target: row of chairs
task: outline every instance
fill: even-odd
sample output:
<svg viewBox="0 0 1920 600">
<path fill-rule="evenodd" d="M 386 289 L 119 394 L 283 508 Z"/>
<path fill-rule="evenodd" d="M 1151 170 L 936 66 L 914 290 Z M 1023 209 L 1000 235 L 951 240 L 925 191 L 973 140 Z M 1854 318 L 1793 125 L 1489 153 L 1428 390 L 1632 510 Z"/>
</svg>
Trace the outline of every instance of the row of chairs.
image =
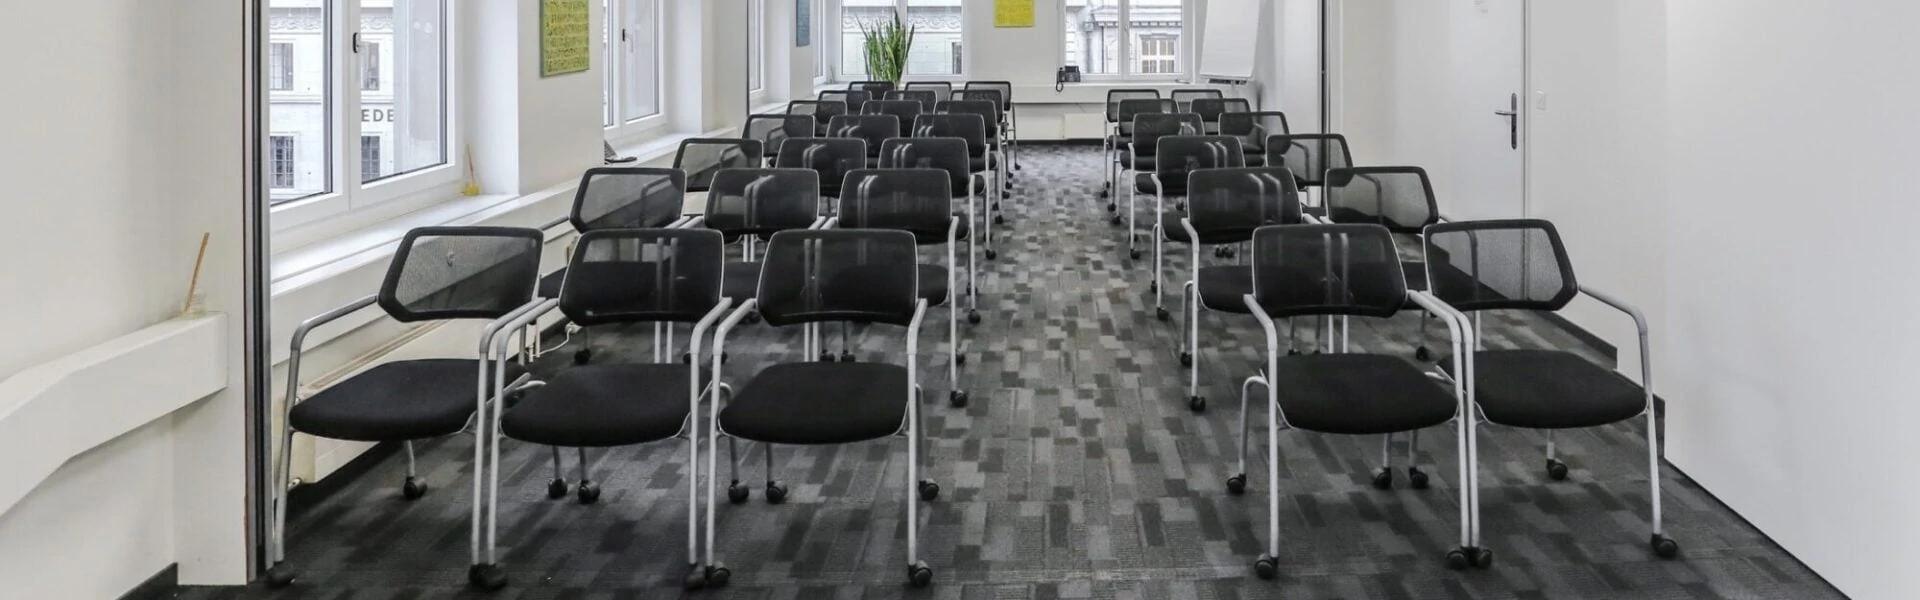
<svg viewBox="0 0 1920 600">
<path fill-rule="evenodd" d="M 926 110 L 932 111 L 937 102 L 947 100 L 996 100 L 1004 117 L 1001 128 L 1007 132 L 1006 142 L 1009 148 L 1014 170 L 1019 170 L 1018 144 L 1013 143 L 1018 131 L 1018 111 L 1014 102 L 1013 83 L 1001 80 L 963 81 L 957 90 L 951 82 L 937 81 L 906 82 L 899 86 L 887 81 L 855 81 L 848 84 L 846 92 L 865 92 L 865 99 L 850 94 L 841 97 L 848 107 L 857 111 L 864 100 L 914 100 L 921 101 Z M 829 94 L 823 92 L 819 100 L 830 100 Z"/>
</svg>

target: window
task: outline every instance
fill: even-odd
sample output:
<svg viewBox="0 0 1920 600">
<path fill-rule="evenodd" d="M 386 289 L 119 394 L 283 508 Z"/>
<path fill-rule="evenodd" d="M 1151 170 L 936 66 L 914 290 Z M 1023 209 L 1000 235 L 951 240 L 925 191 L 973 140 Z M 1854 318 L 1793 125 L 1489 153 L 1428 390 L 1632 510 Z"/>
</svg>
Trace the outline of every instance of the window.
<svg viewBox="0 0 1920 600">
<path fill-rule="evenodd" d="M 1192 37 L 1187 34 L 1188 8 L 1183 0 L 1062 0 L 1064 65 L 1079 66 L 1086 75 L 1126 78 L 1137 76 L 1144 79 L 1174 79 L 1186 75 L 1182 43 Z"/>
<path fill-rule="evenodd" d="M 764 43 L 765 15 L 765 0 L 748 0 L 748 66 L 749 90 L 755 94 L 761 93 L 765 88 L 764 65 L 766 61 L 766 47 Z"/>
<path fill-rule="evenodd" d="M 827 11 L 825 7 L 827 0 L 807 0 L 810 4 L 809 8 L 811 23 L 809 30 L 810 38 L 809 42 L 815 53 L 815 70 L 814 74 L 816 83 L 822 83 L 830 77 L 831 72 L 827 64 L 830 56 L 825 26 L 826 22 L 825 15 Z"/>
<path fill-rule="evenodd" d="M 270 45 L 268 60 L 268 86 L 271 91 L 284 91 L 291 90 L 293 85 L 293 43 L 275 42 Z"/>
<path fill-rule="evenodd" d="M 851 81 L 869 77 L 865 62 L 863 27 L 871 28 L 880 23 L 891 21 L 896 14 L 904 15 L 904 21 L 916 29 L 916 36 L 908 57 L 906 75 L 921 78 L 955 78 L 965 74 L 965 18 L 962 0 L 845 0 L 841 3 L 840 74 Z"/>
<path fill-rule="evenodd" d="M 662 62 L 660 25 L 661 17 L 661 0 L 605 0 L 604 5 L 608 11 L 605 21 L 608 30 L 602 32 L 606 58 L 605 67 L 604 124 L 612 130 L 608 137 L 624 138 L 658 126 L 660 120 L 651 118 L 661 114 Z"/>
<path fill-rule="evenodd" d="M 450 159 L 449 96 L 448 0 L 269 0 L 267 81 L 270 140 L 266 168 L 277 228 L 309 222 L 405 195 L 442 190 L 451 194 L 461 175 Z"/>
<path fill-rule="evenodd" d="M 294 137 L 289 135 L 272 135 L 269 140 L 268 179 L 270 188 L 277 190 L 290 189 L 296 186 L 295 172 L 296 158 Z"/>
</svg>

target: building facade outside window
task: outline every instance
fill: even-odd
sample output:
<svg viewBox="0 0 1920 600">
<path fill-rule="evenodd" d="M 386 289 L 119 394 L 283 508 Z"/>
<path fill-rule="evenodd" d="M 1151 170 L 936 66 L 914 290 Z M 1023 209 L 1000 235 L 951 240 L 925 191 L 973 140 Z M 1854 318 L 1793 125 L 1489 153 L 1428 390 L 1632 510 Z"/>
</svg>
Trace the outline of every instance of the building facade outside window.
<svg viewBox="0 0 1920 600">
<path fill-rule="evenodd" d="M 295 171 L 297 162 L 294 137 L 290 135 L 271 135 L 269 139 L 268 158 L 268 178 L 269 187 L 276 190 L 291 188 L 295 186 Z"/>
<path fill-rule="evenodd" d="M 953 78 L 965 75 L 965 20 L 962 0 L 845 0 L 841 3 L 840 22 L 839 66 L 842 77 L 851 80 L 863 79 L 869 76 L 866 64 L 862 26 L 869 28 L 883 22 L 890 22 L 896 14 L 904 15 L 904 21 L 917 29 L 914 45 L 909 54 L 906 72 L 907 77 L 936 78 Z"/>
<path fill-rule="evenodd" d="M 285 91 L 293 89 L 294 69 L 293 44 L 283 42 L 270 44 L 268 60 L 268 86 L 271 91 Z"/>
<path fill-rule="evenodd" d="M 1064 65 L 1079 66 L 1085 75 L 1125 78 L 1138 76 L 1148 79 L 1172 79 L 1186 74 L 1184 44 L 1193 37 L 1187 34 L 1188 8 L 1182 0 L 1062 0 Z"/>
<path fill-rule="evenodd" d="M 381 137 L 373 135 L 363 135 L 361 139 L 360 152 L 361 169 L 363 182 L 379 179 L 386 168 L 382 161 L 382 154 Z"/>
</svg>

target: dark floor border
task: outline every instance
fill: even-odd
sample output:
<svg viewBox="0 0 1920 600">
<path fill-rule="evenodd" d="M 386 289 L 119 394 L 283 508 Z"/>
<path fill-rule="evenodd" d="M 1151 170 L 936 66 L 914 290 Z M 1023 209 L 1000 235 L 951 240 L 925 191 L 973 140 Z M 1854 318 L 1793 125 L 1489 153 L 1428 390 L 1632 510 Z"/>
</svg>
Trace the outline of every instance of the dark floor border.
<svg viewBox="0 0 1920 600">
<path fill-rule="evenodd" d="M 359 478 L 399 451 L 404 443 L 384 442 L 376 445 L 318 481 L 305 482 L 289 490 L 287 498 L 287 513 L 290 521 L 299 517 L 307 510 L 320 503 Z M 396 481 L 394 485 L 399 486 L 402 482 Z"/>
<path fill-rule="evenodd" d="M 1812 569 L 1807 563 L 1792 552 L 1781 545 L 1764 530 L 1753 523 L 1726 503 L 1709 489 L 1702 485 L 1677 465 L 1665 459 L 1662 451 L 1662 464 L 1673 471 L 1683 479 L 1682 483 L 1696 489 L 1743 524 L 1757 532 L 1770 544 L 1792 559 L 1837 595 L 1844 598 L 1850 598 L 1816 570 Z M 1682 559 L 1684 559 L 1685 540 L 1676 539 L 1682 546 Z M 1663 437 L 1662 442 L 1664 447 L 1665 438 Z"/>
<path fill-rule="evenodd" d="M 137 586 L 120 596 L 118 600 L 158 600 L 174 597 L 174 593 L 178 587 L 178 564 L 170 564 Z"/>
</svg>

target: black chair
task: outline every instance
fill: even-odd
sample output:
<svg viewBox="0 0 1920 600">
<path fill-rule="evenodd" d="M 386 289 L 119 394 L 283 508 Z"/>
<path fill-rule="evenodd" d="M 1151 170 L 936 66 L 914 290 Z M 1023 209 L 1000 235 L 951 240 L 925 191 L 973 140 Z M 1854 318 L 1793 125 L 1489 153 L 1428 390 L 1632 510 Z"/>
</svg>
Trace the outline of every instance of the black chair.
<svg viewBox="0 0 1920 600">
<path fill-rule="evenodd" d="M 1289 134 L 1290 130 L 1285 114 L 1278 111 L 1264 111 L 1234 112 L 1230 111 L 1221 114 L 1219 118 L 1219 134 L 1236 136 L 1242 138 L 1242 144 L 1247 156 L 1247 165 L 1252 166 L 1266 165 L 1266 142 L 1271 135 L 1282 135 Z"/>
<path fill-rule="evenodd" d="M 986 203 L 986 195 L 995 189 L 994 181 L 998 180 L 1001 163 L 988 131 L 985 116 L 973 113 L 948 113 L 922 114 L 915 120 L 910 135 L 916 138 L 957 138 L 966 142 L 966 171 L 982 179 L 966 178 L 964 185 L 958 176 L 954 181 L 954 191 L 966 190 L 970 211 L 974 209 L 972 203 L 976 199 Z M 998 252 L 993 246 L 992 226 L 1005 222 L 997 214 L 983 224 L 988 238 L 987 259 L 996 260 Z M 971 267 L 973 238 L 965 236 L 969 239 L 969 258 Z M 970 213 L 968 226 L 972 226 L 975 215 Z M 942 102 L 943 107 L 950 102 Z"/>
<path fill-rule="evenodd" d="M 1205 99 L 1221 99 L 1226 97 L 1222 90 L 1210 88 L 1186 88 L 1172 90 L 1168 97 L 1176 103 L 1175 112 L 1199 112 L 1192 110 L 1191 105 L 1195 101 Z"/>
<path fill-rule="evenodd" d="M 1238 145 L 1238 139 L 1228 136 L 1171 135 L 1157 137 L 1157 148 L 1153 172 L 1138 175 L 1130 199 L 1129 213 L 1130 227 L 1135 214 L 1132 200 L 1142 193 L 1151 193 L 1155 195 L 1154 221 L 1150 233 L 1154 242 L 1154 273 L 1150 288 L 1155 297 L 1156 318 L 1166 322 L 1171 316 L 1164 306 L 1164 242 L 1170 239 L 1169 230 L 1179 224 L 1180 212 L 1186 210 L 1185 202 L 1191 173 L 1199 169 L 1244 167 L 1243 154 Z M 1136 145 L 1147 142 L 1150 128 L 1144 124 L 1137 132 Z M 1168 197 L 1183 198 L 1174 212 L 1169 212 L 1165 204 Z M 1133 236 L 1129 233 L 1130 258 L 1138 259 L 1138 250 L 1132 248 Z"/>
<path fill-rule="evenodd" d="M 918 379 L 919 332 L 928 306 L 919 296 L 916 244 L 912 233 L 879 230 L 783 231 L 773 236 L 766 256 L 767 266 L 755 298 L 746 300 L 729 315 L 715 334 L 714 377 L 720 392 L 710 406 L 712 440 L 726 438 L 732 474 L 727 500 L 734 503 L 746 502 L 751 491 L 739 482 L 735 439 L 764 443 L 767 454 L 767 501 L 776 504 L 786 501 L 787 489 L 774 479 L 772 445 L 837 445 L 905 436 L 907 449 L 905 476 L 907 576 L 914 587 L 930 585 L 934 571 L 919 558 L 919 510 L 914 493 L 924 502 L 938 498 L 939 485 L 920 478 L 923 456 L 921 406 L 923 394 Z M 905 366 L 873 362 L 815 362 L 808 360 L 776 364 L 757 372 L 735 394 L 719 365 L 729 333 L 747 314 L 757 309 L 770 326 L 780 327 L 838 321 L 905 326 Z M 709 585 L 725 584 L 728 571 L 717 559 L 714 541 L 718 451 L 708 458 L 707 567 Z M 804 357 L 812 357 L 814 348 L 806 347 Z"/>
<path fill-rule="evenodd" d="M 852 89 L 848 90 L 829 90 L 820 92 L 817 96 L 818 101 L 835 101 L 842 102 L 848 107 L 849 113 L 860 113 L 865 103 L 875 99 L 876 94 L 861 89 Z"/>
<path fill-rule="evenodd" d="M 1276 167 L 1198 169 L 1190 173 L 1188 183 L 1189 214 L 1182 216 L 1168 214 L 1162 218 L 1179 218 L 1178 222 L 1161 224 L 1168 240 L 1191 245 L 1190 275 L 1183 286 L 1182 304 L 1183 331 L 1180 360 L 1189 371 L 1188 406 L 1195 412 L 1204 411 L 1207 404 L 1198 387 L 1199 325 L 1200 309 L 1240 314 L 1249 312 L 1241 297 L 1252 291 L 1252 268 L 1250 264 L 1204 264 L 1200 248 L 1250 244 L 1256 229 L 1273 225 L 1292 225 L 1302 223 L 1297 187 L 1289 170 Z"/>
<path fill-rule="evenodd" d="M 1323 183 L 1324 220 L 1332 223 L 1381 225 L 1396 235 L 1420 236 L 1425 228 L 1442 220 L 1432 186 L 1425 170 L 1418 167 L 1352 167 L 1327 170 Z M 1409 289 L 1427 292 L 1426 264 L 1416 257 L 1401 264 Z M 1430 360 L 1431 352 L 1426 344 L 1428 319 L 1423 319 L 1421 341 L 1414 356 L 1418 361 Z M 1422 244 L 1416 239 L 1414 247 L 1421 248 Z"/>
<path fill-rule="evenodd" d="M 896 116 L 885 114 L 860 114 L 837 117 L 829 124 L 829 137 L 861 139 L 865 141 L 868 154 L 865 168 L 871 168 L 878 165 L 881 145 L 885 140 L 902 136 L 902 121 Z"/>
<path fill-rule="evenodd" d="M 792 115 L 804 115 L 813 117 L 815 121 L 815 137 L 826 137 L 828 133 L 828 124 L 832 118 L 850 113 L 849 105 L 844 101 L 795 100 L 788 103 L 787 114 Z"/>
<path fill-rule="evenodd" d="M 1345 137 L 1338 134 L 1288 134 L 1269 135 L 1266 142 L 1266 164 L 1285 166 L 1293 171 L 1303 191 L 1319 187 L 1327 170 L 1351 167 L 1354 163 Z M 1308 201 L 1304 210 L 1312 216 L 1324 215 L 1324 202 L 1317 203 Z"/>
<path fill-rule="evenodd" d="M 721 294 L 729 298 L 742 299 L 753 297 L 761 275 L 762 263 L 758 261 L 757 243 L 781 231 L 807 229 L 822 225 L 819 172 L 802 168 L 768 168 L 764 169 L 729 169 L 718 174 L 709 193 L 705 212 L 695 225 L 718 231 L 728 239 L 742 240 L 741 261 L 725 263 Z"/>
<path fill-rule="evenodd" d="M 886 100 L 910 100 L 919 102 L 923 113 L 930 113 L 936 110 L 938 102 L 950 96 L 950 92 L 943 94 L 933 89 L 912 89 L 909 83 L 909 89 L 892 91 L 888 92 L 882 98 Z"/>
<path fill-rule="evenodd" d="M 956 407 L 965 407 L 970 399 L 958 382 L 959 351 L 958 316 L 957 249 L 963 229 L 962 216 L 952 213 L 953 191 L 949 171 L 935 168 L 916 168 L 891 164 L 885 168 L 858 170 L 848 174 L 837 213 L 831 226 L 846 229 L 898 230 L 912 233 L 918 246 L 941 245 L 947 249 L 945 264 L 918 263 L 918 297 L 930 307 L 949 306 L 949 343 L 950 403 Z M 917 139 L 890 148 L 895 154 L 926 151 L 914 146 L 925 146 L 941 140 Z M 846 348 L 846 328 L 842 326 L 842 346 Z M 842 360 L 852 362 L 852 355 L 843 353 Z"/>
<path fill-rule="evenodd" d="M 897 88 L 894 83 L 889 81 L 855 81 L 849 83 L 847 89 L 853 91 L 863 91 L 869 94 L 870 99 L 880 98 L 887 92 L 893 91 Z"/>
<path fill-rule="evenodd" d="M 1477 341 L 1466 366 L 1479 415 L 1486 424 L 1546 430 L 1546 472 L 1552 480 L 1566 479 L 1569 469 L 1557 456 L 1553 436 L 1555 430 L 1592 428 L 1646 416 L 1652 530 L 1649 547 L 1661 558 L 1674 558 L 1680 546 L 1663 533 L 1661 503 L 1659 416 L 1653 392 L 1608 368 L 1587 361 L 1571 353 L 1549 350 L 1483 349 Z M 1529 219 L 1440 223 L 1425 228 L 1427 271 L 1433 295 L 1471 316 L 1471 329 L 1478 331 L 1482 310 L 1558 311 L 1583 294 L 1631 317 L 1638 330 L 1641 382 L 1652 381 L 1648 322 L 1639 311 L 1622 300 L 1578 283 L 1562 240 L 1551 222 Z M 1474 533 L 1451 560 L 1457 569 L 1468 560 L 1481 567 L 1491 562 L 1490 551 L 1480 547 L 1477 467 L 1467 486 Z M 1477 465 L 1476 425 L 1467 434 L 1468 461 Z M 1458 363 L 1442 363 L 1452 373 L 1461 373 Z"/>
<path fill-rule="evenodd" d="M 1018 111 L 1013 96 L 1013 84 L 1009 81 L 968 81 L 963 86 L 963 90 L 972 91 L 989 91 L 998 93 L 1001 112 L 1005 118 L 1001 128 L 1005 133 L 1005 140 L 1013 170 L 1019 170 L 1017 136 L 1018 126 L 1017 119 Z M 964 97 L 963 99 L 977 99 L 974 97 Z"/>
<path fill-rule="evenodd" d="M 988 91 L 963 91 L 954 94 L 968 96 L 985 96 L 989 99 L 965 99 L 945 101 L 937 104 L 939 113 L 979 115 L 983 119 L 990 152 L 982 165 L 995 173 L 994 184 L 987 189 L 1000 188 L 998 195 L 1000 199 L 1010 198 L 1010 185 L 1006 167 L 1007 163 L 1005 130 L 1002 123 L 1003 113 L 998 103 L 991 99 L 998 92 Z M 990 207 L 990 211 L 997 212 L 1001 208 L 996 200 Z"/>
<path fill-rule="evenodd" d="M 1120 103 L 1129 100 L 1159 100 L 1161 96 L 1158 90 L 1147 88 L 1122 88 L 1109 90 L 1107 94 L 1104 113 L 1109 130 L 1104 138 L 1103 155 L 1103 162 L 1109 164 L 1117 160 L 1116 155 L 1129 140 L 1131 125 L 1131 116 L 1123 121 L 1120 116 Z M 1111 176 L 1101 194 L 1102 199 L 1111 197 L 1115 185 Z M 1169 110 L 1159 110 L 1159 105 L 1155 103 L 1156 112 L 1172 112 Z M 1109 212 L 1115 210 L 1110 203 Z"/>
<path fill-rule="evenodd" d="M 568 220 L 577 233 L 608 229 L 667 227 L 682 218 L 685 202 L 686 174 L 678 169 L 635 167 L 601 167 L 586 170 L 576 189 Z M 558 299 L 567 270 L 562 268 L 541 278 L 537 287 L 538 298 Z M 584 363 L 588 356 L 577 355 L 576 359 Z"/>
<path fill-rule="evenodd" d="M 961 219 L 956 237 L 967 241 L 967 283 L 965 291 L 968 302 L 968 322 L 976 325 L 982 320 L 977 308 L 977 282 L 978 246 L 972 232 L 980 218 L 979 210 L 984 178 L 972 172 L 966 152 L 968 142 L 964 137 L 919 137 L 890 139 L 883 143 L 881 169 L 937 169 L 948 175 L 949 206 L 953 200 L 965 203 L 964 211 L 949 210 L 952 216 Z M 987 222 L 983 236 L 989 238 L 986 255 L 991 259 L 997 255 L 991 244 L 991 223 Z M 931 243 L 928 239 L 921 237 L 921 243 Z M 923 119 L 933 115 L 922 115 Z"/>
<path fill-rule="evenodd" d="M 933 91 L 936 95 L 936 101 L 944 101 L 952 98 L 954 89 L 952 84 L 948 82 L 907 82 L 903 89 L 907 91 Z"/>
<path fill-rule="evenodd" d="M 404 323 L 481 319 L 492 321 L 481 333 L 481 348 L 489 348 L 496 335 L 511 335 L 501 322 L 533 307 L 543 234 L 536 229 L 497 227 L 431 227 L 412 230 L 401 241 L 378 292 L 302 322 L 292 335 L 278 457 L 270 490 L 272 511 L 266 551 L 268 584 L 277 588 L 292 583 L 297 573 L 286 561 L 286 491 L 290 486 L 291 443 L 295 431 L 321 438 L 367 442 L 403 442 L 407 453 L 407 477 L 401 491 L 404 498 L 415 501 L 425 495 L 428 484 L 416 476 L 412 441 L 451 435 L 472 428 L 475 434 L 470 581 L 474 586 L 494 591 L 507 582 L 491 548 L 481 541 L 479 523 L 493 512 L 478 492 L 488 470 L 487 450 L 495 448 L 487 411 L 510 385 L 515 388 L 526 383 L 525 369 L 514 363 L 490 369 L 485 355 L 470 359 L 416 359 L 382 363 L 300 401 L 300 364 L 305 338 L 313 329 L 375 304 L 392 319 Z"/>
<path fill-rule="evenodd" d="M 1151 140 L 1144 144 L 1137 144 L 1135 139 L 1137 123 L 1141 115 L 1155 115 L 1174 114 L 1172 101 L 1160 99 L 1124 99 L 1119 102 L 1119 115 L 1126 120 L 1117 126 L 1116 133 L 1108 139 L 1115 152 L 1108 155 L 1109 175 L 1107 185 L 1108 189 L 1119 189 L 1123 165 L 1131 164 L 1142 155 L 1150 155 L 1154 146 Z M 1197 115 L 1192 115 L 1193 124 L 1190 130 L 1181 130 L 1186 134 L 1200 134 L 1204 131 Z M 1117 210 L 1115 202 L 1111 198 L 1108 207 L 1110 213 Z M 1129 151 L 1130 146 L 1136 150 Z"/>
<path fill-rule="evenodd" d="M 785 169 L 807 169 L 815 171 L 818 175 L 819 195 L 824 203 L 827 198 L 837 199 L 840 194 L 840 185 L 848 171 L 867 167 L 868 154 L 866 141 L 860 138 L 838 137 L 820 137 L 816 138 L 792 138 L 783 143 L 775 162 L 775 167 Z"/>
<path fill-rule="evenodd" d="M 691 193 L 707 192 L 714 175 L 721 170 L 737 168 L 752 168 L 762 166 L 766 152 L 763 142 L 756 139 L 740 138 L 695 138 L 682 141 L 676 153 L 672 168 L 685 171 L 686 190 Z"/>
<path fill-rule="evenodd" d="M 663 361 L 657 345 L 653 363 L 598 364 L 561 371 L 543 386 L 530 388 L 519 402 L 500 416 L 498 431 L 507 438 L 540 445 L 577 448 L 579 459 L 578 502 L 592 505 L 601 493 L 588 470 L 587 449 L 632 446 L 683 437 L 688 441 L 683 473 L 697 473 L 699 445 L 698 405 L 709 391 L 708 371 L 692 362 Z M 559 298 L 520 315 L 509 326 L 523 326 L 558 308 L 570 321 L 584 326 L 648 323 L 659 325 L 692 324 L 689 357 L 701 356 L 701 339 L 732 305 L 721 293 L 723 236 L 715 231 L 679 229 L 620 229 L 583 233 L 568 266 L 570 274 Z M 687 478 L 687 588 L 704 587 L 706 574 L 700 567 L 697 540 L 697 477 Z M 548 496 L 557 500 L 569 493 L 556 452 Z M 490 496 L 498 496 L 498 477 L 490 483 Z M 489 521 L 490 545 L 497 521 Z"/>
<path fill-rule="evenodd" d="M 1411 463 L 1417 454 L 1417 431 L 1454 421 L 1465 440 L 1472 390 L 1436 371 L 1425 372 L 1403 358 L 1388 355 L 1343 353 L 1282 355 L 1274 319 L 1343 316 L 1387 319 L 1402 309 L 1409 296 L 1423 309 L 1447 322 L 1455 348 L 1465 348 L 1464 316 L 1424 292 L 1408 292 L 1397 266 L 1398 254 L 1389 231 L 1374 225 L 1282 225 L 1259 228 L 1253 238 L 1252 290 L 1241 301 L 1263 326 L 1266 339 L 1265 369 L 1242 384 L 1241 439 L 1238 468 L 1226 483 L 1230 494 L 1246 492 L 1246 456 L 1252 446 L 1248 429 L 1251 388 L 1257 384 L 1266 388 L 1269 495 L 1267 550 L 1253 564 L 1258 577 L 1272 579 L 1278 571 L 1280 502 L 1287 494 L 1279 488 L 1280 430 L 1291 429 L 1338 435 L 1383 435 L 1408 433 L 1408 475 L 1414 489 L 1428 488 L 1428 476 Z M 1384 480 L 1391 488 L 1392 472 L 1390 463 L 1373 476 L 1377 486 Z M 1471 524 L 1462 511 L 1461 545 L 1468 543 Z M 1463 476 L 1469 470 L 1467 456 L 1461 456 Z M 1467 503 L 1467 486 L 1462 486 L 1461 506 Z"/>
<path fill-rule="evenodd" d="M 1178 112 L 1190 112 L 1201 115 L 1207 134 L 1219 134 L 1224 133 L 1221 128 L 1221 119 L 1224 114 L 1233 113 L 1249 113 L 1253 112 L 1251 104 L 1248 100 L 1241 98 L 1196 98 L 1189 103 L 1187 109 Z"/>
<path fill-rule="evenodd" d="M 770 114 L 757 114 L 749 116 L 743 128 L 744 133 L 743 137 L 761 142 L 763 147 L 763 164 L 768 164 L 777 156 L 780 143 L 786 139 L 800 137 L 815 137 L 818 127 L 812 115 Z"/>
<path fill-rule="evenodd" d="M 903 127 L 911 124 L 913 120 L 925 111 L 922 104 L 916 100 L 901 100 L 878 100 L 869 102 L 862 108 L 862 115 L 892 115 L 898 119 L 899 124 Z"/>
</svg>

